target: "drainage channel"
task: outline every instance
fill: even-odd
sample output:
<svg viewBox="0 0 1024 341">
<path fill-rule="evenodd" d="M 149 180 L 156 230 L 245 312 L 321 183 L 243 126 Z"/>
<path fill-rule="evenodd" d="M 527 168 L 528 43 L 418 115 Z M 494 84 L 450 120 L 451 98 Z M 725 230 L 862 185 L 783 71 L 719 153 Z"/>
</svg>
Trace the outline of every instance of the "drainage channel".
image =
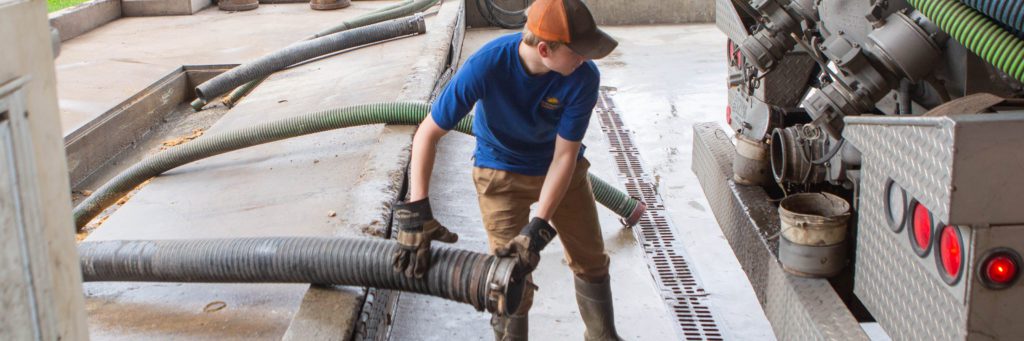
<svg viewBox="0 0 1024 341">
<path fill-rule="evenodd" d="M 625 127 L 610 96 L 615 88 L 601 87 L 600 97 L 595 110 L 599 117 L 602 128 L 610 143 L 610 151 L 616 163 L 620 180 L 624 183 L 628 194 L 643 201 L 648 205 L 647 210 L 632 230 L 635 237 L 643 246 L 646 263 L 660 291 L 669 311 L 677 322 L 676 330 L 686 340 L 724 340 L 723 336 L 709 308 L 707 295 L 687 263 L 682 243 L 677 237 L 667 211 L 650 175 L 643 168 L 638 150 L 632 141 L 630 133 Z"/>
</svg>

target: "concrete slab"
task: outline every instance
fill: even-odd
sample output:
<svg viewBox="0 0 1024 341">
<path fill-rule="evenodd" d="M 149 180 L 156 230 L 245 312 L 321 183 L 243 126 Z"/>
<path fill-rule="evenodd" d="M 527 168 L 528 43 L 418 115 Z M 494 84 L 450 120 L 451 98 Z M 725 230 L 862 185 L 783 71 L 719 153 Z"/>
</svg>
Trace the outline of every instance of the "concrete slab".
<svg viewBox="0 0 1024 341">
<path fill-rule="evenodd" d="M 599 208 L 605 244 L 612 259 L 611 271 L 617 323 L 621 336 L 630 340 L 664 340 L 676 338 L 669 315 L 646 267 L 641 250 L 630 231 L 622 229 L 615 214 L 603 208 Z M 483 228 L 471 175 L 472 167 L 471 158 L 476 139 L 459 133 L 452 133 L 442 139 L 431 185 L 431 199 L 437 219 L 461 235 L 457 247 L 486 252 L 486 235 Z M 572 275 L 564 259 L 561 244 L 556 240 L 542 254 L 542 260 L 534 276 L 541 289 L 536 294 L 531 316 L 530 334 L 533 339 L 549 340 L 580 339 L 584 329 L 575 300 Z M 477 312 L 470 307 L 431 297 L 402 293 L 392 339 L 445 340 L 479 340 L 494 338 L 487 313 Z M 607 151 L 608 143 L 596 119 L 592 119 L 584 143 L 588 146 L 587 155 L 592 164 L 591 172 L 604 179 L 615 179 L 614 163 Z M 501 30 L 467 30 L 464 46 L 464 58 L 494 37 L 515 31 Z"/>
<path fill-rule="evenodd" d="M 379 181 L 381 169 L 374 152 L 380 137 L 388 128 L 377 125 L 329 132 L 282 141 L 217 156 L 181 167 L 155 179 L 112 215 L 88 240 L 136 239 L 213 238 L 267 236 L 363 236 L 363 228 L 374 223 L 346 215 L 361 205 L 359 199 L 380 202 L 381 192 L 351 192 L 367 181 Z M 127 288 L 111 283 L 90 283 L 86 285 L 89 317 L 94 337 L 114 337 L 135 338 L 157 335 L 163 338 L 210 339 L 228 336 L 241 338 L 281 339 L 309 285 L 234 285 L 184 284 L 173 286 L 139 283 Z M 281 72 L 271 77 L 209 129 L 210 134 L 267 120 L 284 118 L 326 108 L 395 100 L 422 53 L 428 37 L 416 36 L 358 49 Z M 164 309 L 170 302 L 208 302 L 223 301 L 230 307 L 244 307 L 218 311 L 222 322 L 205 324 L 210 315 L 194 309 L 172 310 Z M 119 324 L 150 326 L 145 329 L 123 329 L 107 332 L 110 320 Z M 241 295 L 226 297 L 223 291 L 242 290 Z M 349 310 L 337 313 L 354 314 L 359 305 L 348 305 Z M 349 291 L 340 294 L 358 298 L 362 291 Z M 264 328 L 253 328 L 251 321 L 262 321 Z M 435 18 L 428 15 L 428 28 Z"/>
<path fill-rule="evenodd" d="M 284 4 L 262 5 L 256 10 L 241 12 L 220 11 L 214 6 L 189 16 L 145 17 L 121 18 L 63 43 L 61 55 L 55 61 L 57 73 L 59 102 L 63 129 L 65 135 L 134 94 L 181 65 L 224 64 L 243 63 L 276 50 L 316 32 L 398 1 L 357 1 L 346 9 L 333 11 L 314 11 L 306 4 Z"/>
<path fill-rule="evenodd" d="M 713 25 L 675 25 L 662 26 L 611 27 L 604 29 L 621 43 L 609 57 L 597 62 L 602 72 L 602 85 L 618 88 L 613 98 L 627 129 L 634 131 L 634 140 L 647 170 L 653 174 L 661 195 L 688 253 L 690 264 L 699 275 L 709 296 L 712 311 L 727 339 L 748 340 L 767 340 L 775 337 L 744 273 L 721 232 L 695 176 L 691 171 L 692 125 L 697 122 L 714 121 L 724 122 L 726 100 L 726 37 Z"/>
</svg>

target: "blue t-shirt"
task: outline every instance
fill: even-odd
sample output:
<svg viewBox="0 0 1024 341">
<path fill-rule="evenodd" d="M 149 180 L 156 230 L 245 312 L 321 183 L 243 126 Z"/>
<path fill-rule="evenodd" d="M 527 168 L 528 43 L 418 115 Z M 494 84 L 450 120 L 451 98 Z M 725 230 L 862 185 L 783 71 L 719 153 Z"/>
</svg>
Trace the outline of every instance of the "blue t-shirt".
<svg viewBox="0 0 1024 341">
<path fill-rule="evenodd" d="M 442 129 L 451 130 L 476 105 L 473 132 L 478 141 L 474 154 L 476 167 L 498 169 L 526 175 L 545 175 L 553 157 L 556 135 L 571 141 L 581 141 L 585 135 L 591 114 L 597 100 L 600 76 L 596 65 L 588 60 L 567 77 L 553 71 L 537 76 L 529 75 L 520 61 L 517 49 L 522 38 L 520 32 L 497 38 L 481 48 L 468 59 L 432 105 L 431 116 Z M 585 147 L 581 147 L 579 156 L 582 157 Z"/>
</svg>

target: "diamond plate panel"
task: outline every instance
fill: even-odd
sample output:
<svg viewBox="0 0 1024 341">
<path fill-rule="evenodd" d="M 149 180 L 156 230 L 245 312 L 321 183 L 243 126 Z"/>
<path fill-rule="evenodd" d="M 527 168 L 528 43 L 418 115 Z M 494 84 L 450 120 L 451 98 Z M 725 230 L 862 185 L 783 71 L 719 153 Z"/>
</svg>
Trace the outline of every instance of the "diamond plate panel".
<svg viewBox="0 0 1024 341">
<path fill-rule="evenodd" d="M 917 259 L 917 255 L 910 249 L 906 228 L 895 234 L 888 226 L 883 207 L 885 200 L 884 195 L 887 176 L 896 174 L 885 169 L 892 164 L 874 163 L 879 159 L 871 159 L 862 166 L 862 173 L 856 258 L 855 293 L 869 309 L 891 338 L 899 340 L 920 340 L 961 339 L 966 337 L 966 307 L 947 290 L 945 283 L 935 274 L 934 265 L 930 267 Z"/>
<path fill-rule="evenodd" d="M 731 180 L 732 174 L 731 162 L 734 148 L 728 136 L 714 122 L 694 124 L 693 170 L 700 181 L 716 219 L 745 272 L 779 340 L 868 340 L 867 336 L 826 280 L 795 277 L 784 272 L 776 260 L 777 240 L 769 238 L 779 231 L 777 209 L 769 203 L 767 195 L 759 187 L 738 186 Z"/>
<path fill-rule="evenodd" d="M 817 64 L 807 53 L 788 53 L 772 71 L 765 75 L 757 92 L 758 97 L 768 104 L 781 107 L 796 107 L 806 92 L 808 81 L 811 77 L 813 71 Z"/>
<path fill-rule="evenodd" d="M 740 18 L 737 10 L 731 0 L 716 0 L 715 15 L 715 21 L 716 25 L 727 37 L 735 42 L 742 42 L 749 34 L 745 28 Z"/>
<path fill-rule="evenodd" d="M 915 125 L 903 124 L 878 125 L 869 120 L 850 117 L 842 135 L 862 152 L 865 163 L 871 163 L 883 174 L 887 174 L 902 185 L 911 196 L 921 202 L 941 221 L 949 221 L 950 194 L 952 189 L 953 145 L 953 123 L 946 118 L 925 118 L 903 119 Z M 896 154 L 902 157 L 889 157 Z"/>
</svg>

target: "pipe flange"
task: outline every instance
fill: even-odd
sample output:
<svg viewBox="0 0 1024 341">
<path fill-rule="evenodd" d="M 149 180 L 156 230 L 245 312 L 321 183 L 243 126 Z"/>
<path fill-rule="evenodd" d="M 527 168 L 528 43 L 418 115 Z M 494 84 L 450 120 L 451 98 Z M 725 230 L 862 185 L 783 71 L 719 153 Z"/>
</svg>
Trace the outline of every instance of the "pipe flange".
<svg viewBox="0 0 1024 341">
<path fill-rule="evenodd" d="M 515 312 L 519 307 L 523 298 L 525 287 L 523 278 L 515 282 L 512 275 L 517 263 L 516 259 L 509 257 L 495 257 L 487 275 L 487 291 L 486 298 L 488 311 L 503 316 L 508 316 Z"/>
</svg>

